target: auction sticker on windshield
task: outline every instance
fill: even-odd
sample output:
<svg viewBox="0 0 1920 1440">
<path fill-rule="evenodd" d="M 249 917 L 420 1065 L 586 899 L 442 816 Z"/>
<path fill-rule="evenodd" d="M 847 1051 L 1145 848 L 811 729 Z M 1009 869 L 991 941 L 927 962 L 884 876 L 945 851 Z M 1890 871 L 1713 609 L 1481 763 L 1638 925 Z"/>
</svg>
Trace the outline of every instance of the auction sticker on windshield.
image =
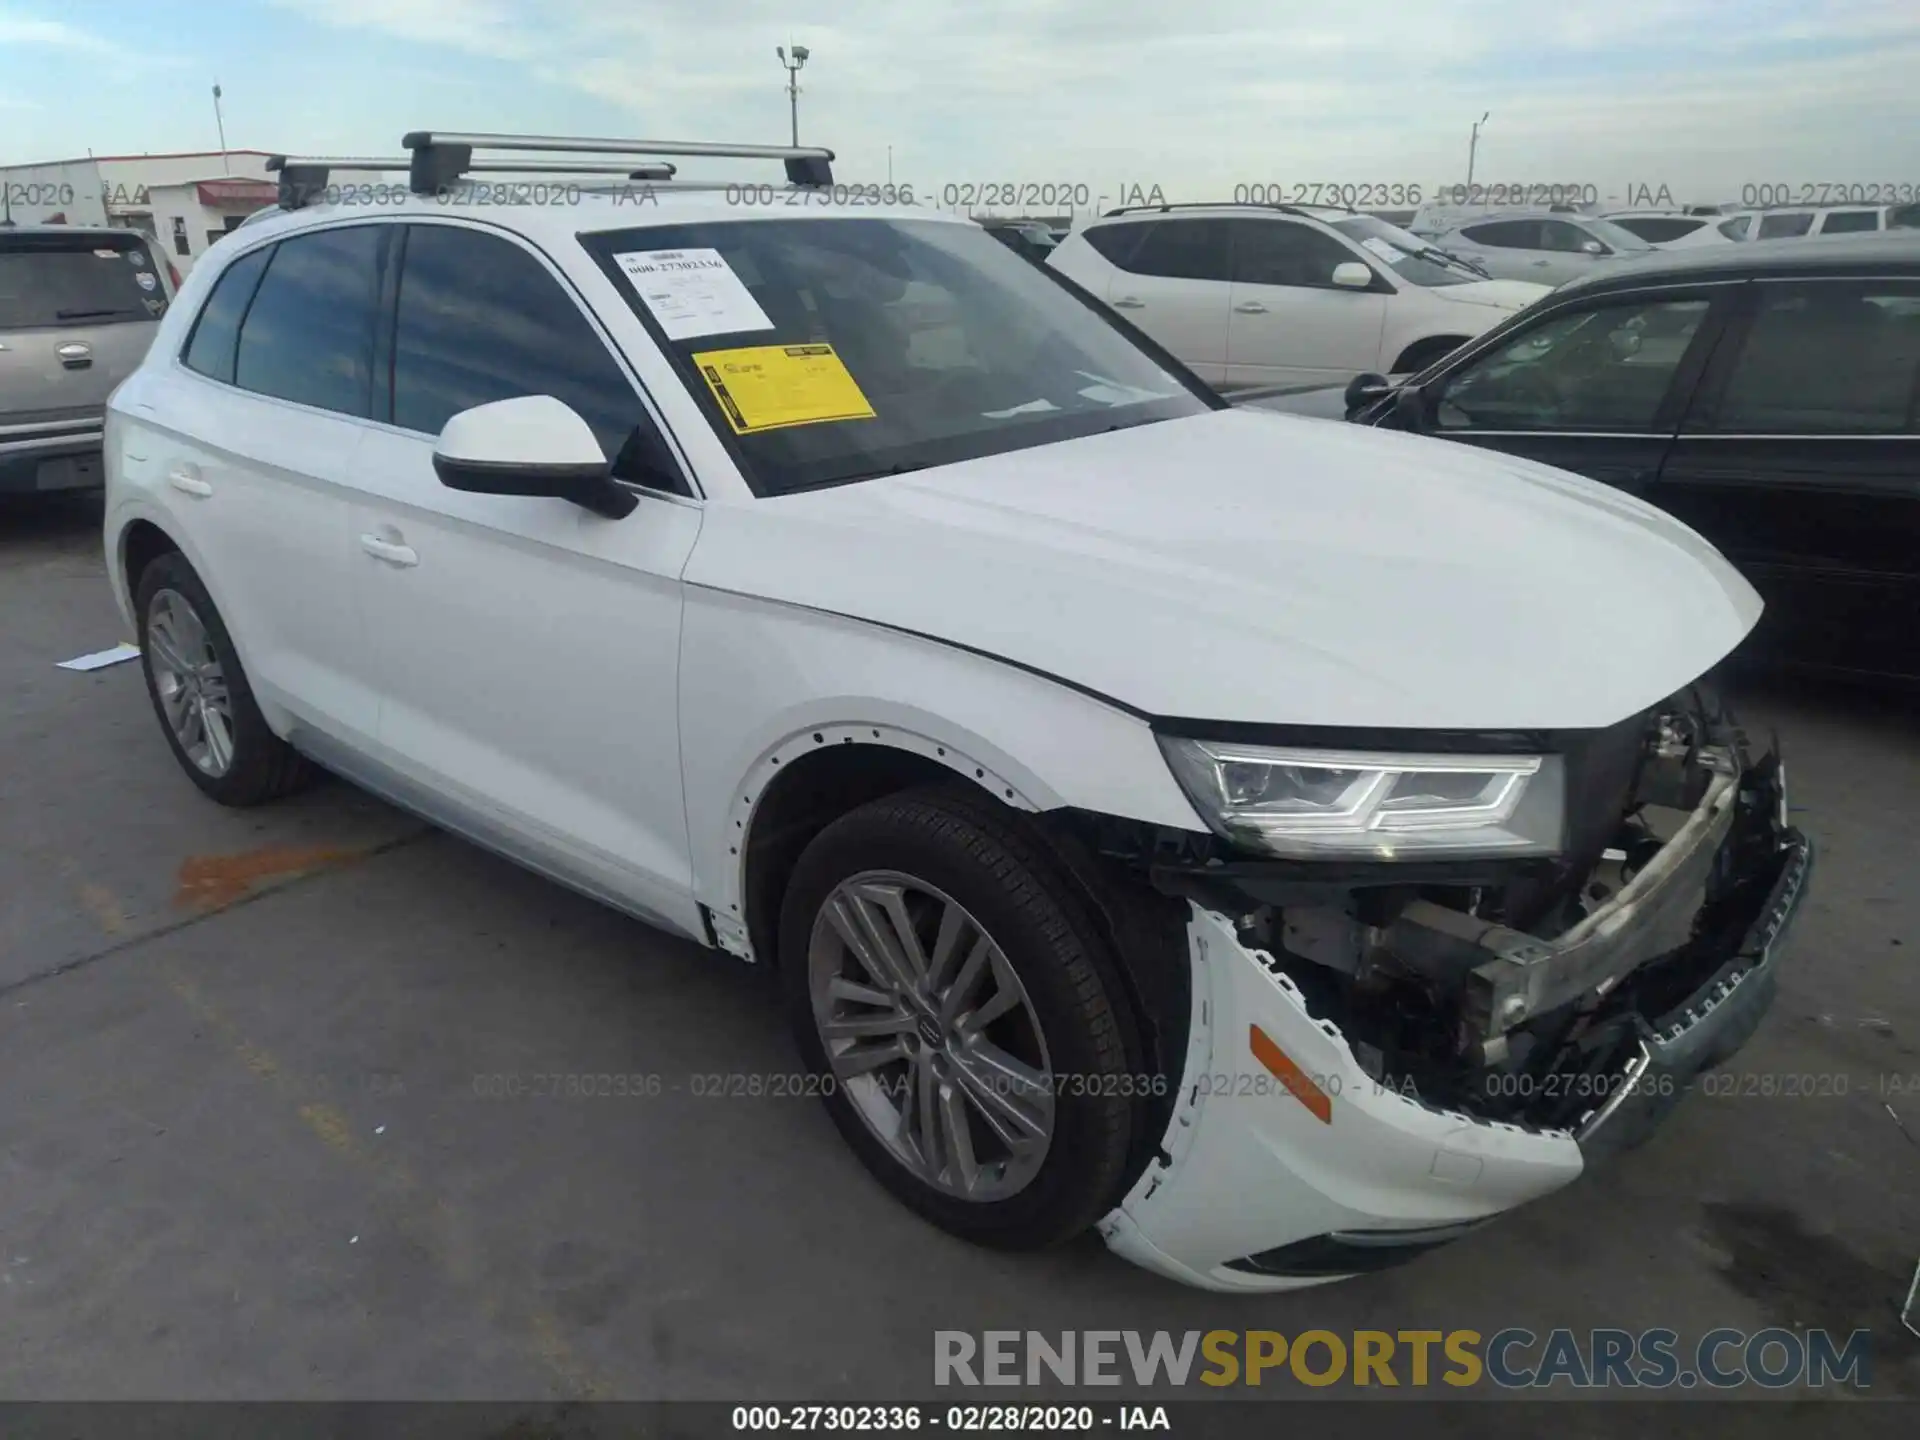
<svg viewBox="0 0 1920 1440">
<path fill-rule="evenodd" d="M 1384 239 L 1371 236 L 1361 240 L 1362 247 L 1378 257 L 1390 263 L 1396 262 L 1407 257 L 1405 252 Z"/>
<path fill-rule="evenodd" d="M 833 421 L 875 418 L 875 411 L 832 346 L 825 343 L 787 346 L 772 345 L 695 353 L 693 358 L 736 434 L 749 434 L 777 428 Z"/>
<path fill-rule="evenodd" d="M 618 253 L 613 256 L 670 340 L 774 328 L 772 322 L 722 255 L 712 247 Z"/>
</svg>

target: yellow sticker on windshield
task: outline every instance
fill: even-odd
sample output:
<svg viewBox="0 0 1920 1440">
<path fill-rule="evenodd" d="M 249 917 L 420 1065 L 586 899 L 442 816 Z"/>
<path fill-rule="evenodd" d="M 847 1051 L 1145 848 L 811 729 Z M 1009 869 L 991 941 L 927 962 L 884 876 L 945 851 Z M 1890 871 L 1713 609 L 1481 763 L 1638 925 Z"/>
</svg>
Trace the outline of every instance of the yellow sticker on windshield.
<svg viewBox="0 0 1920 1440">
<path fill-rule="evenodd" d="M 736 434 L 749 434 L 771 429 L 834 421 L 874 418 L 876 413 L 831 344 L 773 345 L 702 352 L 692 356 Z"/>
</svg>

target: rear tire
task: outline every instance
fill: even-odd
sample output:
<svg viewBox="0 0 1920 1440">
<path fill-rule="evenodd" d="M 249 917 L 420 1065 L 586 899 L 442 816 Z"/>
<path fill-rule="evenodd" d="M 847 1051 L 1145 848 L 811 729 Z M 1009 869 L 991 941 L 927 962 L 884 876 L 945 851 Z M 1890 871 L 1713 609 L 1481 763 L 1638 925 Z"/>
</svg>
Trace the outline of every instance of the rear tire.
<svg viewBox="0 0 1920 1440">
<path fill-rule="evenodd" d="M 1115 1205 L 1126 1183 L 1131 1140 L 1155 1083 L 1129 1055 L 1134 1026 L 1116 964 L 1071 881 L 1012 813 L 958 788 L 934 787 L 886 796 L 848 813 L 815 836 L 793 871 L 780 913 L 780 970 L 796 1040 L 838 1129 L 868 1169 L 903 1203 L 953 1235 L 1003 1249 L 1032 1249 L 1064 1241 L 1088 1228 Z"/>
<path fill-rule="evenodd" d="M 230 636 L 201 579 L 183 556 L 175 550 L 156 557 L 139 575 L 134 592 L 138 638 L 149 696 L 171 750 L 187 775 L 207 796 L 228 807 L 254 807 L 293 792 L 311 779 L 312 770 L 298 753 L 272 732 L 258 706 Z"/>
</svg>

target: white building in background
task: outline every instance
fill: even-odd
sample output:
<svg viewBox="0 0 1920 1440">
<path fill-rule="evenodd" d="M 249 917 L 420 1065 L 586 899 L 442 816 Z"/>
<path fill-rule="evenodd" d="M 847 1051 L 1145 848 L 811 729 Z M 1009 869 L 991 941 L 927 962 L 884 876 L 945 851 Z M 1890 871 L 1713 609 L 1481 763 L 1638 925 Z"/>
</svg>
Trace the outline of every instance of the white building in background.
<svg viewBox="0 0 1920 1440">
<path fill-rule="evenodd" d="M 264 167 L 270 151 L 232 150 L 223 152 L 107 156 L 0 167 L 0 222 L 22 225 L 56 223 L 126 227 L 146 232 L 183 277 L 208 246 L 255 211 L 276 202 L 277 186 Z"/>
</svg>

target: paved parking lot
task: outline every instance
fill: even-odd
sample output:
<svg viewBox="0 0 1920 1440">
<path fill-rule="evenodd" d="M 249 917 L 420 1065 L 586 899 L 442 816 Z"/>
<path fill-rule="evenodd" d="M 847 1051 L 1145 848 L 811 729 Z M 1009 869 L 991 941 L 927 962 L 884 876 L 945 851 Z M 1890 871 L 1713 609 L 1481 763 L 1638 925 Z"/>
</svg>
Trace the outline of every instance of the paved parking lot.
<svg viewBox="0 0 1920 1440">
<path fill-rule="evenodd" d="M 1746 716 L 1783 734 L 1797 808 L 1824 853 L 1778 1006 L 1735 1070 L 1773 1078 L 1750 1096 L 1694 1097 L 1650 1145 L 1497 1227 L 1397 1271 L 1286 1297 L 1226 1298 L 1185 1291 L 1114 1260 L 1094 1240 L 1038 1258 L 983 1254 L 922 1225 L 865 1177 L 814 1101 L 696 1098 L 694 1075 L 792 1071 L 795 1056 L 755 975 L 597 907 L 334 783 L 264 812 L 222 812 L 179 776 L 148 708 L 136 665 L 69 674 L 54 662 L 123 639 L 101 574 L 95 509 L 0 510 L 0 1280 L 0 1394 L 13 1397 L 929 1398 L 935 1329 L 1572 1328 L 1867 1327 L 1876 1332 L 1874 1390 L 1920 1396 L 1920 1346 L 1893 1317 L 1920 1248 L 1920 1148 L 1901 1135 L 1883 1099 L 1920 1135 L 1920 714 L 1912 703 L 1782 688 L 1747 697 Z M 659 1075 L 653 1098 L 498 1098 L 493 1076 Z"/>
</svg>

